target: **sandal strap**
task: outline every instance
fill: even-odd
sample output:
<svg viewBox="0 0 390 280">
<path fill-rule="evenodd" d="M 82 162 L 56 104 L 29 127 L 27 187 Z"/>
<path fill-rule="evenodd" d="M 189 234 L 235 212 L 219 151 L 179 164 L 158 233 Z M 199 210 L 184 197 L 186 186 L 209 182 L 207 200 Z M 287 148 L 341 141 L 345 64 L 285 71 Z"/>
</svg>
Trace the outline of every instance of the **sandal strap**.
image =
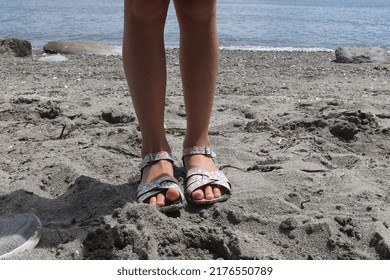
<svg viewBox="0 0 390 280">
<path fill-rule="evenodd" d="M 148 198 L 158 193 L 166 191 L 171 187 L 173 187 L 179 191 L 181 198 L 182 201 L 183 199 L 183 195 L 178 185 L 179 183 L 176 178 L 174 178 L 170 176 L 164 176 L 162 178 L 148 182 L 142 183 L 138 186 L 137 191 L 136 197 L 138 202 L 143 202 Z"/>
<path fill-rule="evenodd" d="M 191 195 L 193 191 L 207 185 L 217 185 L 226 189 L 229 194 L 231 191 L 231 184 L 225 175 L 222 171 L 209 171 L 197 168 L 193 168 L 187 172 L 186 181 L 186 185 L 185 190 L 187 195 Z"/>
<path fill-rule="evenodd" d="M 195 146 L 193 147 L 189 147 L 183 148 L 183 152 L 182 156 L 184 157 L 190 155 L 194 155 L 198 154 L 200 155 L 204 155 L 208 157 L 212 158 L 216 157 L 216 153 L 213 151 L 211 147 L 203 146 Z"/>
<path fill-rule="evenodd" d="M 162 160 L 168 160 L 172 162 L 173 162 L 172 158 L 170 153 L 166 151 L 159 151 L 161 152 L 151 153 L 149 154 L 144 157 L 138 167 L 141 171 L 146 167 L 150 165 L 155 162 Z"/>
</svg>

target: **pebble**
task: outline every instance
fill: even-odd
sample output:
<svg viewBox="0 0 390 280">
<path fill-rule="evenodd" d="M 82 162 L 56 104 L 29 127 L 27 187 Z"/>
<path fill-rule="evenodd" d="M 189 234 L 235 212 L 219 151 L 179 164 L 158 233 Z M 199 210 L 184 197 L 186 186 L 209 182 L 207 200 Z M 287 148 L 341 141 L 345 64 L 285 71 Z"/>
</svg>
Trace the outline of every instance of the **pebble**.
<svg viewBox="0 0 390 280">
<path fill-rule="evenodd" d="M 295 231 L 290 231 L 288 235 L 288 236 L 290 239 L 294 239 L 297 238 L 297 233 L 296 235 Z"/>
<path fill-rule="evenodd" d="M 337 210 L 342 211 L 347 209 L 346 205 L 342 204 L 337 204 L 335 207 Z"/>
<path fill-rule="evenodd" d="M 297 226 L 298 228 L 298 223 L 295 219 L 291 217 L 292 218 L 289 218 L 281 222 L 280 227 L 280 229 L 290 231 L 296 228 Z"/>
<path fill-rule="evenodd" d="M 355 231 L 353 227 L 349 226 L 348 225 L 345 229 L 345 232 L 348 237 L 354 237 L 355 235 Z"/>
<path fill-rule="evenodd" d="M 334 220 L 339 224 L 342 226 L 345 226 L 347 223 L 347 219 L 343 217 L 337 216 L 333 218 L 335 219 Z"/>
</svg>

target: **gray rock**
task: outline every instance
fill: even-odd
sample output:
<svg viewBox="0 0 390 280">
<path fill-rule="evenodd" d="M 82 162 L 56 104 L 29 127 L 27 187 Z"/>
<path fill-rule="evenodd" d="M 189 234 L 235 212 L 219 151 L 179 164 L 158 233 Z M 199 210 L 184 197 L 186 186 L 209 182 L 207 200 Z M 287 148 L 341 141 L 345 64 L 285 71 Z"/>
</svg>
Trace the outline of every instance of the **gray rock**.
<svg viewBox="0 0 390 280">
<path fill-rule="evenodd" d="M 336 57 L 335 62 L 342 63 L 390 63 L 390 57 L 387 49 L 379 47 L 340 47 L 335 50 Z"/>
<path fill-rule="evenodd" d="M 128 115 L 120 111 L 112 109 L 110 109 L 110 110 L 102 112 L 102 119 L 108 122 L 109 123 L 114 124 L 125 123 L 129 123 L 135 121 L 135 117 L 131 115 Z"/>
<path fill-rule="evenodd" d="M 339 121 L 329 127 L 330 132 L 335 136 L 341 139 L 342 140 L 348 141 L 353 140 L 355 136 L 358 132 L 359 130 L 354 126 L 348 122 L 344 121 Z"/>
<path fill-rule="evenodd" d="M 91 42 L 82 42 L 60 41 L 51 41 L 46 44 L 43 48 L 44 52 L 51 54 L 86 54 L 107 55 L 120 55 L 120 51 L 117 47 Z"/>
<path fill-rule="evenodd" d="M 0 57 L 22 57 L 31 56 L 32 54 L 32 47 L 30 42 L 26 40 L 22 39 L 14 38 L 6 38 L 4 39 L 0 39 Z"/>
<path fill-rule="evenodd" d="M 374 227 L 376 229 L 372 237 L 370 242 L 370 246 L 375 248 L 376 251 L 381 259 L 389 260 L 390 258 L 390 232 L 384 225 L 380 223 L 376 223 Z"/>
<path fill-rule="evenodd" d="M 280 230 L 285 231 L 289 231 L 293 230 L 298 227 L 298 222 L 293 218 L 291 217 L 281 222 L 280 227 L 279 225 Z"/>
</svg>

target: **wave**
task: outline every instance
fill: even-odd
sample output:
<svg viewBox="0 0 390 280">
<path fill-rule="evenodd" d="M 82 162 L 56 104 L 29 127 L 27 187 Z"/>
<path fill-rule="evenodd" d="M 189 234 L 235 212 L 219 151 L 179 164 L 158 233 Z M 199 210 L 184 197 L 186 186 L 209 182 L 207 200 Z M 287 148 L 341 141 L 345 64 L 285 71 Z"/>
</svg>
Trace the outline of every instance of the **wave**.
<svg viewBox="0 0 390 280">
<path fill-rule="evenodd" d="M 279 47 L 259 46 L 221 46 L 220 49 L 225 50 L 236 50 L 257 51 L 262 51 L 293 52 L 299 51 L 304 52 L 334 52 L 334 49 L 326 48 L 312 47 L 314 48 L 307 48 L 287 47 Z"/>
<path fill-rule="evenodd" d="M 334 52 L 334 49 L 328 48 L 322 48 L 316 47 L 308 48 L 286 47 L 281 47 L 259 46 L 245 45 L 239 46 L 220 46 L 220 50 L 237 50 L 250 51 L 281 52 L 298 52 L 296 51 L 303 52 Z M 122 46 L 120 45 L 111 45 L 114 49 L 115 55 L 121 55 L 122 51 Z M 170 50 L 171 49 L 177 49 L 180 47 L 176 45 L 168 45 L 167 44 L 166 49 Z M 38 51 L 42 51 L 42 47 L 33 47 L 33 50 Z"/>
<path fill-rule="evenodd" d="M 255 51 L 267 51 L 294 52 L 298 51 L 307 52 L 334 52 L 334 49 L 328 48 L 322 48 L 316 47 L 308 48 L 286 47 L 278 47 L 262 46 L 242 45 L 243 46 L 237 45 L 239 46 L 220 46 L 220 50 L 234 50 Z M 177 49 L 180 47 L 178 46 L 166 46 L 167 49 Z"/>
</svg>

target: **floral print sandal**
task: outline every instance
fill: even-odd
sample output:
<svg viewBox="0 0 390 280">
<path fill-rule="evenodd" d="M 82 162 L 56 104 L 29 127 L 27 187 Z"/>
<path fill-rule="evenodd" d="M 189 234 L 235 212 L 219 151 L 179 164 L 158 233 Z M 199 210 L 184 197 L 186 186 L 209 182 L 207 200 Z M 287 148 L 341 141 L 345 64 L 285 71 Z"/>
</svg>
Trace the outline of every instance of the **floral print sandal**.
<svg viewBox="0 0 390 280">
<path fill-rule="evenodd" d="M 209 205 L 225 201 L 231 196 L 231 185 L 229 181 L 223 172 L 219 170 L 215 171 L 208 171 L 203 169 L 197 168 L 192 168 L 187 171 L 186 175 L 185 186 L 185 195 L 189 203 L 199 205 Z M 192 199 L 192 194 L 195 190 L 208 185 L 217 185 L 225 190 L 224 194 L 220 197 L 215 199 L 209 200 L 204 199 L 200 200 L 196 200 Z M 217 157 L 210 147 L 200 146 L 196 146 L 194 147 L 188 147 L 183 149 L 183 166 L 184 164 L 184 157 L 190 155 L 203 155 L 212 158 Z"/>
<path fill-rule="evenodd" d="M 164 176 L 164 177 L 154 180 L 150 182 L 143 182 L 138 185 L 136 197 L 138 203 L 145 203 L 149 198 L 159 193 L 165 193 L 170 187 L 174 187 L 180 194 L 180 198 L 176 201 L 159 208 L 160 211 L 164 213 L 178 211 L 184 207 L 184 203 L 185 199 L 182 191 L 177 180 L 170 176 Z M 167 160 L 173 163 L 170 153 L 165 151 L 160 151 L 162 152 L 153 153 L 146 155 L 138 167 L 139 167 L 142 175 L 142 170 L 146 167 L 158 161 L 163 160 Z"/>
</svg>

